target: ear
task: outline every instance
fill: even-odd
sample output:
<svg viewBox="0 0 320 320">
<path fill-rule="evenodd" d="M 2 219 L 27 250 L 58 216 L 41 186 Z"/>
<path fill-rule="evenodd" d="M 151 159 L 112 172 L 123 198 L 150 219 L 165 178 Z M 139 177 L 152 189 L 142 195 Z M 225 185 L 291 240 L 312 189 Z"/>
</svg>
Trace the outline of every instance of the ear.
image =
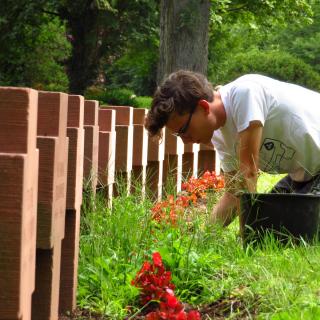
<svg viewBox="0 0 320 320">
<path fill-rule="evenodd" d="M 204 110 L 206 114 L 209 114 L 210 106 L 208 101 L 203 99 L 201 100 L 199 100 L 198 105 L 198 106 Z"/>
</svg>

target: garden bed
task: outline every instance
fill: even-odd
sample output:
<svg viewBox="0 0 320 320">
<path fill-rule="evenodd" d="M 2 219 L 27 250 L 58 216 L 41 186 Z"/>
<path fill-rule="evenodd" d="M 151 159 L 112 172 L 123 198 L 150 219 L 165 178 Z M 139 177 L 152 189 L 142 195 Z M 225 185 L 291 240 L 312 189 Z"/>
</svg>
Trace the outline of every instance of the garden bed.
<svg viewBox="0 0 320 320">
<path fill-rule="evenodd" d="M 240 298 L 236 297 L 229 297 L 225 298 L 221 298 L 218 300 L 209 304 L 202 306 L 197 309 L 201 315 L 201 319 L 209 319 L 222 320 L 228 318 L 230 314 L 239 313 L 231 319 L 239 320 L 243 320 L 252 317 L 253 319 L 257 315 L 258 307 L 257 307 L 259 299 L 256 299 L 256 304 L 253 304 L 252 309 L 248 310 L 246 305 Z M 97 320 L 114 319 L 111 317 L 86 310 L 77 309 L 72 313 L 68 315 L 63 315 L 59 317 L 59 320 L 86 320 L 88 319 Z M 144 320 L 146 315 L 146 314 L 154 309 L 150 308 L 134 316 L 129 314 L 124 320 Z M 191 310 L 194 308 L 188 304 L 184 304 L 185 310 Z"/>
<path fill-rule="evenodd" d="M 318 266 L 320 259 L 320 248 L 318 244 L 302 244 L 298 246 L 291 243 L 281 247 L 273 238 L 267 238 L 264 245 L 256 249 L 248 247 L 244 250 L 239 233 L 238 220 L 234 221 L 227 229 L 210 225 L 207 221 L 212 207 L 219 196 L 219 192 L 214 191 L 206 198 L 192 204 L 191 208 L 180 210 L 182 202 L 170 196 L 157 207 L 152 203 L 134 196 L 115 198 L 112 211 L 108 210 L 103 202 L 98 198 L 84 208 L 82 217 L 79 274 L 78 302 L 79 308 L 75 314 L 59 320 L 76 319 L 111 319 L 115 320 L 132 319 L 143 319 L 149 310 L 143 309 L 139 302 L 140 290 L 131 284 L 145 261 L 150 260 L 153 252 L 160 252 L 165 266 L 171 272 L 175 295 L 187 312 L 191 309 L 200 311 L 201 319 L 245 319 L 256 318 L 277 320 L 282 319 L 298 320 L 303 319 L 320 319 L 320 271 Z M 166 215 L 162 217 L 159 208 L 164 209 Z M 94 311 L 90 314 L 87 309 Z"/>
</svg>

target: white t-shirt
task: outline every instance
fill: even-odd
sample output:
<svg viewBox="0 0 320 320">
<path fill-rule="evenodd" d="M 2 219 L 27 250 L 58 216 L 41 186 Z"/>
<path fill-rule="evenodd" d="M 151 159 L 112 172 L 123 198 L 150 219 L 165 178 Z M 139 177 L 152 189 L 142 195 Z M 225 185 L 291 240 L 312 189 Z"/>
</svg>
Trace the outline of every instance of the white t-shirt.
<svg viewBox="0 0 320 320">
<path fill-rule="evenodd" d="M 237 146 L 239 142 L 238 133 L 246 129 L 252 121 L 260 121 L 263 126 L 263 131 L 259 156 L 259 168 L 263 171 L 273 173 L 289 173 L 294 180 L 298 181 L 309 180 L 311 176 L 320 173 L 320 94 L 300 86 L 283 82 L 259 75 L 251 74 L 241 77 L 219 89 L 226 112 L 226 122 L 224 126 L 214 132 L 212 142 L 216 149 L 221 161 L 222 168 L 226 173 L 238 169 Z"/>
</svg>

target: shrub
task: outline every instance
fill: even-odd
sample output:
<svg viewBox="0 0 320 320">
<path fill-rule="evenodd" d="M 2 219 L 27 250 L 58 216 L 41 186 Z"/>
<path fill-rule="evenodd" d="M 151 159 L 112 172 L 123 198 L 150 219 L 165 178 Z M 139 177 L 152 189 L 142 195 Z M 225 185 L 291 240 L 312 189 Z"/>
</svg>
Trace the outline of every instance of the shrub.
<svg viewBox="0 0 320 320">
<path fill-rule="evenodd" d="M 149 109 L 151 105 L 152 99 L 151 97 L 143 96 L 137 96 L 134 100 L 134 107 L 140 108 L 144 108 Z"/>
<path fill-rule="evenodd" d="M 28 20 L 22 26 L 21 22 L 12 24 L 15 27 L 9 32 L 2 31 L 0 35 L 1 48 L 0 53 L 0 85 L 7 86 L 25 86 L 34 88 L 39 90 L 68 92 L 69 81 L 65 69 L 65 62 L 69 57 L 71 53 L 71 46 L 65 36 L 67 31 L 65 25 L 57 18 L 49 18 L 45 16 L 41 18 L 35 16 L 35 20 L 39 18 L 38 25 L 30 25 Z M 6 23 L 6 17 L 0 17 L 0 29 L 5 30 L 3 23 L 10 25 L 8 20 Z M 10 15 L 15 17 L 15 14 Z"/>
<path fill-rule="evenodd" d="M 139 95 L 151 95 L 154 91 L 156 87 L 156 75 L 158 59 L 158 42 L 157 38 L 153 38 L 145 42 L 138 42 L 134 44 L 130 44 L 126 53 L 112 63 L 113 64 L 105 67 L 107 85 L 117 88 L 126 87 L 132 90 Z"/>
<path fill-rule="evenodd" d="M 90 87 L 85 94 L 85 99 L 95 100 L 99 100 L 100 104 L 109 105 L 117 105 L 130 106 L 138 108 L 150 108 L 151 103 L 152 99 L 151 97 L 143 96 L 136 96 L 132 90 L 124 88 L 115 88 L 115 89 L 95 87 Z"/>
<path fill-rule="evenodd" d="M 279 51 L 265 51 L 253 50 L 245 53 L 240 53 L 236 55 L 221 66 L 221 71 L 217 76 L 213 75 L 209 76 L 211 81 L 216 84 L 221 84 L 229 82 L 237 78 L 242 75 L 250 73 L 257 73 L 272 77 L 280 80 L 290 82 L 301 85 L 314 90 L 320 91 L 320 74 L 315 71 L 311 66 L 307 64 L 299 58 L 297 58 L 288 53 Z"/>
<path fill-rule="evenodd" d="M 136 96 L 135 95 L 133 91 L 128 89 L 123 88 L 115 89 L 108 89 L 93 87 L 89 89 L 88 89 L 85 94 L 86 99 L 98 100 L 101 104 L 114 105 L 133 106 L 135 101 Z"/>
</svg>

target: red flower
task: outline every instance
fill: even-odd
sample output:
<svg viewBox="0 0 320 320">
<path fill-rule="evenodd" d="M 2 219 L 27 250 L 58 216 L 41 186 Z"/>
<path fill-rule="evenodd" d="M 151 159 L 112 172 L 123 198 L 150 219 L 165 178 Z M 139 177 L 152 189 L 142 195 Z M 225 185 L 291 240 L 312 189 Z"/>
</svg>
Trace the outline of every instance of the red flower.
<svg viewBox="0 0 320 320">
<path fill-rule="evenodd" d="M 168 294 L 166 297 L 167 301 L 166 302 L 167 306 L 174 309 L 179 303 L 178 299 L 173 295 L 173 296 Z"/>
<path fill-rule="evenodd" d="M 146 316 L 146 320 L 200 320 L 200 314 L 196 311 L 192 311 L 187 314 L 184 310 L 184 308 L 180 301 L 176 298 L 173 290 L 174 286 L 171 282 L 171 275 L 170 271 L 166 271 L 159 251 L 152 254 L 152 265 L 149 261 L 144 262 L 142 267 L 134 279 L 131 283 L 141 290 L 141 302 L 145 304 L 152 300 L 155 300 L 159 302 L 159 306 L 157 310 L 149 313 Z"/>
<path fill-rule="evenodd" d="M 187 316 L 187 320 L 200 320 L 201 318 L 200 314 L 199 312 L 195 310 L 191 310 L 188 314 Z"/>
<path fill-rule="evenodd" d="M 187 320 L 187 314 L 183 311 L 182 311 L 178 313 L 175 319 L 178 320 Z"/>
<path fill-rule="evenodd" d="M 189 194 L 180 196 L 175 200 L 173 195 L 169 195 L 165 201 L 160 202 L 156 203 L 152 209 L 152 215 L 153 219 L 159 222 L 163 222 L 168 223 L 175 225 L 177 220 L 178 214 L 184 212 L 184 209 L 188 207 L 191 203 L 195 204 L 199 198 L 206 198 L 206 191 L 209 189 L 220 189 L 224 187 L 224 181 L 221 176 L 217 176 L 215 172 L 206 171 L 203 176 L 198 179 L 191 177 L 188 182 L 182 184 L 182 190 L 186 191 Z"/>
<path fill-rule="evenodd" d="M 155 252 L 154 254 L 153 252 L 153 262 L 155 267 L 161 268 L 163 267 L 162 260 L 161 256 L 159 252 Z"/>
</svg>

